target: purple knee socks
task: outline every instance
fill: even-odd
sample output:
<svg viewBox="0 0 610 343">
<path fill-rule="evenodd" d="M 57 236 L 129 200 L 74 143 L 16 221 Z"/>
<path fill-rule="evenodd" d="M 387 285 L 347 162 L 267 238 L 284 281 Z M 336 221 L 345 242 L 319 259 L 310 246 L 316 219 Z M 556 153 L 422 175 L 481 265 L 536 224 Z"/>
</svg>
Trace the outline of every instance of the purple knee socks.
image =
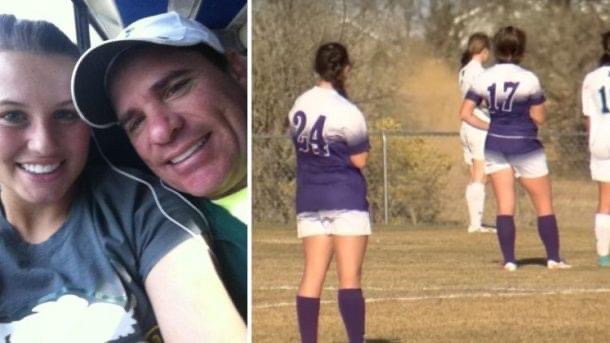
<svg viewBox="0 0 610 343">
<path fill-rule="evenodd" d="M 318 325 L 318 321 L 320 305 L 320 298 L 313 298 L 297 296 L 296 302 L 298 322 L 302 343 L 317 343 Z"/>
<path fill-rule="evenodd" d="M 539 235 L 545 247 L 547 255 L 547 259 L 552 260 L 558 262 L 560 261 L 559 250 L 559 237 L 557 224 L 555 215 L 548 215 L 544 216 L 538 217 L 538 229 Z"/>
<path fill-rule="evenodd" d="M 504 264 L 511 262 L 516 264 L 515 255 L 515 241 L 516 235 L 515 230 L 514 217 L 510 215 L 498 215 L 496 218 L 497 234 L 500 246 L 504 259 Z"/>
<path fill-rule="evenodd" d="M 365 323 L 365 304 L 361 289 L 340 289 L 338 292 L 338 302 L 340 311 L 349 339 L 350 343 L 364 343 Z"/>
</svg>

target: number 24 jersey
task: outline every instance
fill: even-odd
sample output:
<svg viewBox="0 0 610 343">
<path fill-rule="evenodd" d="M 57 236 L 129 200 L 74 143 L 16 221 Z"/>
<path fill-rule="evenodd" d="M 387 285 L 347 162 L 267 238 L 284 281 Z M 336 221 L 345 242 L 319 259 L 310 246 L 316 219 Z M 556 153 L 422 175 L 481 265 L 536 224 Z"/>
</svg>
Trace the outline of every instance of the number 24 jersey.
<svg viewBox="0 0 610 343">
<path fill-rule="evenodd" d="M 325 210 L 368 210 L 368 204 L 366 200 L 366 182 L 360 169 L 352 165 L 349 156 L 369 150 L 369 142 L 366 124 L 364 117 L 357 107 L 333 89 L 324 88 L 316 86 L 298 97 L 289 113 L 290 131 L 295 148 L 297 161 L 297 186 L 296 199 L 297 213 Z"/>
</svg>

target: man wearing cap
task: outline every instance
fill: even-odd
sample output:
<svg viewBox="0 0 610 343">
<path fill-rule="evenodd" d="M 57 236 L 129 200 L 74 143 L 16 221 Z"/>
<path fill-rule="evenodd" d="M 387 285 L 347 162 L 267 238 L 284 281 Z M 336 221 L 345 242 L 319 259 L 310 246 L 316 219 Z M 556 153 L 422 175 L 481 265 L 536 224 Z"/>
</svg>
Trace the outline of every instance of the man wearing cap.
<svg viewBox="0 0 610 343">
<path fill-rule="evenodd" d="M 214 240 L 212 248 L 218 260 L 226 287 L 242 317 L 247 321 L 247 226 L 250 211 L 247 202 L 247 69 L 244 58 L 234 52 L 225 52 L 214 33 L 196 21 L 182 18 L 174 11 L 136 21 L 123 30 L 117 37 L 87 51 L 80 59 L 73 74 L 72 90 L 76 107 L 82 118 L 93 127 L 99 129 L 121 126 L 138 154 L 149 168 L 168 185 L 186 195 L 210 220 Z M 100 150 L 106 153 L 103 143 Z"/>
</svg>

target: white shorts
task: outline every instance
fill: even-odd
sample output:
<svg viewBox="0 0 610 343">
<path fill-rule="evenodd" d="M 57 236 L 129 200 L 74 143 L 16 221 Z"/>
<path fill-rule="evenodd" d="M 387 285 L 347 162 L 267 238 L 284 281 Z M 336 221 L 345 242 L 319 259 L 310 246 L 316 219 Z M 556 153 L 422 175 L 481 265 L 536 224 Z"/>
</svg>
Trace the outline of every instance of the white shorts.
<svg viewBox="0 0 610 343">
<path fill-rule="evenodd" d="M 485 170 L 486 174 L 492 174 L 501 170 L 513 167 L 516 177 L 529 178 L 536 178 L 548 175 L 548 167 L 545 154 L 543 149 L 539 149 L 529 153 L 518 155 L 506 155 L 501 153 L 490 151 L 486 151 L 485 158 Z"/>
<path fill-rule="evenodd" d="M 464 160 L 468 165 L 472 165 L 472 159 L 484 161 L 484 153 L 485 143 L 487 131 L 479 129 L 467 123 L 463 122 L 460 129 L 460 136 L 463 149 L 464 153 Z"/>
<path fill-rule="evenodd" d="M 590 168 L 591 172 L 592 180 L 600 182 L 610 182 L 610 159 L 601 159 L 596 157 L 592 155 L 590 162 Z"/>
<path fill-rule="evenodd" d="M 345 210 L 324 210 L 326 211 L 308 212 L 301 213 L 297 215 L 297 229 L 299 238 L 318 235 L 331 235 L 350 236 L 371 235 L 371 227 L 369 214 L 367 211 Z"/>
</svg>

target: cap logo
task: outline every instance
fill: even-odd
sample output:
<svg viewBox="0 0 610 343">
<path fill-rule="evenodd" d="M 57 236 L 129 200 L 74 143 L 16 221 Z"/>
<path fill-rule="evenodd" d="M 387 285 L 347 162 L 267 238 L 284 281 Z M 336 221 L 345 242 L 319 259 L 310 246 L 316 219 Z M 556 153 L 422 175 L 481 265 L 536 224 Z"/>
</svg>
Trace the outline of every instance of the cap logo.
<svg viewBox="0 0 610 343">
<path fill-rule="evenodd" d="M 125 38 L 131 37 L 130 36 L 133 30 L 133 28 L 129 28 L 125 30 L 123 34 L 124 34 Z"/>
</svg>

